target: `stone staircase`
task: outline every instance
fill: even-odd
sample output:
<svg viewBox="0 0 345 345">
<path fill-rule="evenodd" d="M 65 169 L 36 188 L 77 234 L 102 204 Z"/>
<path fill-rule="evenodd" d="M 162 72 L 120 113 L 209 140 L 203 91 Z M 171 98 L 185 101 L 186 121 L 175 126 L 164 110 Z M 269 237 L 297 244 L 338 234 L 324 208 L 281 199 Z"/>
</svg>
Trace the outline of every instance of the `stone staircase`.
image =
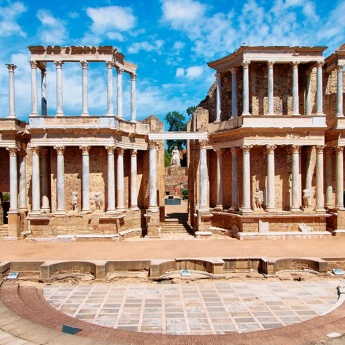
<svg viewBox="0 0 345 345">
<path fill-rule="evenodd" d="M 8 226 L 9 225 L 5 224 L 1 226 L 0 227 L 0 237 L 7 237 L 8 235 Z"/>
<path fill-rule="evenodd" d="M 182 222 L 177 219 L 167 219 L 166 218 L 165 223 L 161 223 L 161 234 L 187 234 L 193 236 L 194 236 L 194 232 L 192 228 L 186 221 L 182 221 Z"/>
</svg>

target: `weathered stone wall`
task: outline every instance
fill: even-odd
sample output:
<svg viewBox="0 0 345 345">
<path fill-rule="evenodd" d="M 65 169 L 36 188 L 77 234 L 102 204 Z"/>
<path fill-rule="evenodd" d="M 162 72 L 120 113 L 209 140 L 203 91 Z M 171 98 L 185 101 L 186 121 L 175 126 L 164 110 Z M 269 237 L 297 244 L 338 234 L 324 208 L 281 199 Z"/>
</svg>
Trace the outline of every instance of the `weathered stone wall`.
<svg viewBox="0 0 345 345">
<path fill-rule="evenodd" d="M 1 161 L 0 168 L 0 191 L 3 192 L 8 192 L 10 191 L 9 180 L 10 169 L 9 168 L 9 151 L 8 151 L 4 148 L 0 148 L 0 163 Z"/>
</svg>

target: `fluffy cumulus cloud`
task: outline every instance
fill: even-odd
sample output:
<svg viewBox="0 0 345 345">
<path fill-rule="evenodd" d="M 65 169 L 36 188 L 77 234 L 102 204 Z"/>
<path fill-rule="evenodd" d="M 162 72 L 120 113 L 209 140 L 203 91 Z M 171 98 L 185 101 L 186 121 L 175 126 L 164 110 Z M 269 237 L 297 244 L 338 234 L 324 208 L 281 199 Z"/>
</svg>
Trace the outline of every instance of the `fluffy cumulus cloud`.
<svg viewBox="0 0 345 345">
<path fill-rule="evenodd" d="M 183 77 L 189 79 L 187 80 L 192 80 L 198 78 L 203 75 L 204 71 L 204 68 L 201 66 L 192 66 L 185 69 L 180 67 L 176 69 L 176 77 Z"/>
<path fill-rule="evenodd" d="M 67 35 L 66 25 L 64 21 L 60 19 L 55 17 L 49 10 L 42 9 L 37 12 L 37 17 L 41 24 L 40 28 L 38 30 L 39 37 L 42 44 L 52 44 L 53 41 L 55 45 L 56 44 L 63 44 L 67 39 L 68 33 Z"/>
<path fill-rule="evenodd" d="M 17 1 L 15 2 L 9 2 L 7 6 L 0 6 L 0 35 L 3 37 L 8 37 L 14 35 L 18 35 L 22 37 L 26 37 L 26 33 L 17 22 L 21 15 L 27 11 L 27 7 L 21 2 Z"/>
<path fill-rule="evenodd" d="M 151 42 L 146 41 L 140 42 L 136 42 L 129 46 L 127 50 L 129 54 L 135 54 L 142 50 L 145 51 L 155 51 L 159 53 L 160 53 L 160 50 L 164 44 L 164 41 L 159 39 L 160 40 L 155 40 Z"/>
</svg>

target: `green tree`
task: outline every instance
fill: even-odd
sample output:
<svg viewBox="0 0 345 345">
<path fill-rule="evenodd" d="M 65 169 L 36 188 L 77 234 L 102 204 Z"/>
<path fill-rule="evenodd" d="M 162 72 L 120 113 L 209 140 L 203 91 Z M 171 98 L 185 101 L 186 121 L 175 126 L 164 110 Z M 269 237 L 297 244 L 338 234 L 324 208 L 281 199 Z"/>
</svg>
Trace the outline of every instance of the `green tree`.
<svg viewBox="0 0 345 345">
<path fill-rule="evenodd" d="M 191 116 L 197 107 L 195 106 L 191 106 L 187 108 L 186 111 L 189 116 Z"/>
<path fill-rule="evenodd" d="M 186 129 L 186 121 L 185 116 L 176 111 L 172 111 L 172 112 L 167 113 L 164 119 L 165 121 L 168 125 L 168 131 L 174 131 L 178 132 L 187 130 Z M 172 150 L 176 145 L 179 150 L 186 148 L 186 141 L 184 140 L 175 139 L 173 140 L 167 140 L 167 149 L 170 154 Z"/>
</svg>

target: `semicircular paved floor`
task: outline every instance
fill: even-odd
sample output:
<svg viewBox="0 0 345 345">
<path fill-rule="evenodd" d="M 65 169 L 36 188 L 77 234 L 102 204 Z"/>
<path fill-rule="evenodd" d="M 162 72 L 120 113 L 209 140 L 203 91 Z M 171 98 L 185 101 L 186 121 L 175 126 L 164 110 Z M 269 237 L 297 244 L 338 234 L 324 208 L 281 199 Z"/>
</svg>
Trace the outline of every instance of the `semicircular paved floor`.
<svg viewBox="0 0 345 345">
<path fill-rule="evenodd" d="M 121 329 L 144 332 L 170 334 L 222 334 L 230 332 L 236 332 L 240 333 L 280 327 L 300 322 L 325 313 L 332 308 L 337 301 L 338 297 L 336 288 L 340 280 L 287 281 L 248 280 L 244 281 L 203 281 L 186 284 L 113 283 L 103 284 L 99 283 L 74 285 L 52 285 L 44 287 L 44 295 L 46 299 L 52 306 L 68 315 L 93 323 L 110 327 Z"/>
</svg>

